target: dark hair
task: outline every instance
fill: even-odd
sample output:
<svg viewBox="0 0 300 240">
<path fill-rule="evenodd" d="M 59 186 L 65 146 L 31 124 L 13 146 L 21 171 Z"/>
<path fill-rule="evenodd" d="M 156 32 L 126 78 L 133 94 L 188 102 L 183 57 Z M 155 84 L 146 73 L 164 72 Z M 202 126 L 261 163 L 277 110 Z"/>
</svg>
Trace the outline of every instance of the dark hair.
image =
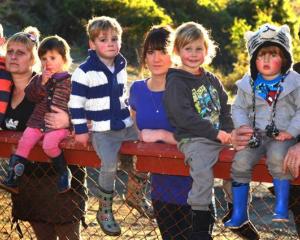
<svg viewBox="0 0 300 240">
<path fill-rule="evenodd" d="M 293 65 L 294 72 L 295 71 L 300 74 L 300 62 L 296 63 Z"/>
<path fill-rule="evenodd" d="M 278 52 L 282 60 L 281 73 L 281 74 L 285 74 L 291 67 L 292 65 L 292 61 L 290 55 L 280 44 L 272 42 L 265 42 L 254 52 L 252 57 L 250 61 L 250 69 L 252 78 L 255 80 L 257 76 L 258 72 L 256 65 L 256 61 L 258 54 L 261 49 L 264 49 L 264 51 L 269 51 L 275 49 L 273 48 L 277 48 L 280 51 Z"/>
<path fill-rule="evenodd" d="M 39 58 L 46 54 L 47 51 L 51 51 L 54 50 L 58 52 L 62 57 L 65 61 L 66 66 L 69 66 L 71 63 L 70 48 L 67 42 L 62 38 L 56 35 L 55 36 L 51 36 L 47 37 L 42 40 L 38 49 L 38 54 Z"/>
<path fill-rule="evenodd" d="M 143 45 L 141 59 L 141 63 L 142 67 L 145 67 L 145 61 L 147 53 L 150 50 L 160 50 L 166 52 L 167 52 L 169 43 L 170 43 L 170 35 L 172 31 L 172 29 L 168 26 L 152 26 L 152 28 L 147 32 Z"/>
</svg>

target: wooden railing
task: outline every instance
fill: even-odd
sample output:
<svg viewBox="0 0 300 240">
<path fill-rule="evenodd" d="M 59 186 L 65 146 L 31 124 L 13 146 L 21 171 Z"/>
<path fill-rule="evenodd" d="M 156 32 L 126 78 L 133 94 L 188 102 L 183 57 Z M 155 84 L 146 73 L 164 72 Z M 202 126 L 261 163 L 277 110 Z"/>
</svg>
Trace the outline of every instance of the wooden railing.
<svg viewBox="0 0 300 240">
<path fill-rule="evenodd" d="M 138 171 L 164 174 L 188 176 L 189 174 L 189 169 L 184 163 L 184 155 L 179 151 L 175 145 L 172 145 L 160 143 L 147 143 L 136 141 L 128 141 L 123 143 L 120 150 L 120 154 L 136 156 L 136 167 Z M 90 142 L 86 148 L 74 141 L 72 137 L 69 137 L 61 143 L 66 158 L 69 164 L 75 164 L 83 166 L 98 167 L 100 166 L 100 162 Z M 230 148 L 226 148 L 220 153 L 219 160 L 214 167 L 214 174 L 216 178 L 226 179 L 230 179 L 230 170 L 232 161 L 235 151 Z M 13 153 L 22 134 L 21 132 L 7 131 L 0 131 L 0 157 L 9 157 Z M 264 159 L 263 159 L 254 167 L 252 180 L 262 182 L 272 182 L 272 178 L 269 173 Z M 39 143 L 31 152 L 29 159 L 33 161 L 47 162 L 49 161 Z M 294 181 L 294 184 L 300 184 L 300 177 Z"/>
</svg>

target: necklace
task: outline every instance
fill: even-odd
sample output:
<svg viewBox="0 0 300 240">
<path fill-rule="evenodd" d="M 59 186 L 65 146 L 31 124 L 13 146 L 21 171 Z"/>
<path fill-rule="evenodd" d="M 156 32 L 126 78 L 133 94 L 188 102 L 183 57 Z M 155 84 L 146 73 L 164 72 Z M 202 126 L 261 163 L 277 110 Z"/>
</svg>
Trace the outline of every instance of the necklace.
<svg viewBox="0 0 300 240">
<path fill-rule="evenodd" d="M 159 99 L 159 103 L 157 105 L 154 98 L 153 93 L 154 92 L 150 91 L 150 95 L 151 99 L 152 102 L 156 113 L 158 114 L 160 111 L 159 112 L 160 107 L 162 104 L 162 99 Z"/>
</svg>

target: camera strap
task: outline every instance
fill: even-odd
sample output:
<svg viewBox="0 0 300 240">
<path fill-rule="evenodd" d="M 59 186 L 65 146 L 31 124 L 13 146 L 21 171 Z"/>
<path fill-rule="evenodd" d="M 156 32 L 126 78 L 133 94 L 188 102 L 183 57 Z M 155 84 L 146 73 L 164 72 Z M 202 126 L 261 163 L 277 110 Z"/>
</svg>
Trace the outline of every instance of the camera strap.
<svg viewBox="0 0 300 240">
<path fill-rule="evenodd" d="M 274 101 L 272 104 L 272 112 L 270 118 L 271 125 L 274 125 L 275 127 L 275 121 L 274 123 L 276 112 L 276 106 L 278 99 L 279 96 L 281 92 L 280 89 L 281 89 L 281 85 L 284 81 L 289 72 L 288 72 L 283 75 L 282 76 L 278 84 L 278 85 L 274 99 Z M 252 126 L 254 131 L 257 131 L 256 126 L 256 101 L 255 90 L 255 86 L 253 78 L 250 79 L 250 83 L 252 90 L 252 103 L 253 119 Z"/>
</svg>

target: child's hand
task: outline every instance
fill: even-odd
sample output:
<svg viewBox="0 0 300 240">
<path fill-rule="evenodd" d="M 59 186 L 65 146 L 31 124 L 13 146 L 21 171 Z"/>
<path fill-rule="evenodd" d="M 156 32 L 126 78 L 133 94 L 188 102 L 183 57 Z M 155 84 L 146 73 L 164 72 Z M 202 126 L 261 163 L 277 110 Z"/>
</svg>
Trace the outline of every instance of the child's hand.
<svg viewBox="0 0 300 240">
<path fill-rule="evenodd" d="M 280 131 L 279 134 L 275 139 L 281 141 L 289 140 L 293 138 L 293 136 L 287 132 L 285 131 Z"/>
<path fill-rule="evenodd" d="M 52 76 L 52 72 L 49 70 L 46 69 L 48 68 L 45 68 L 42 73 L 42 85 L 45 85 L 51 77 Z"/>
<path fill-rule="evenodd" d="M 228 133 L 222 130 L 219 130 L 217 137 L 218 140 L 223 144 L 227 144 L 231 143 L 231 134 Z"/>
<path fill-rule="evenodd" d="M 86 147 L 89 139 L 89 134 L 87 133 L 83 133 L 85 134 L 76 134 L 75 137 L 75 141 L 82 144 L 85 148 Z"/>
</svg>

